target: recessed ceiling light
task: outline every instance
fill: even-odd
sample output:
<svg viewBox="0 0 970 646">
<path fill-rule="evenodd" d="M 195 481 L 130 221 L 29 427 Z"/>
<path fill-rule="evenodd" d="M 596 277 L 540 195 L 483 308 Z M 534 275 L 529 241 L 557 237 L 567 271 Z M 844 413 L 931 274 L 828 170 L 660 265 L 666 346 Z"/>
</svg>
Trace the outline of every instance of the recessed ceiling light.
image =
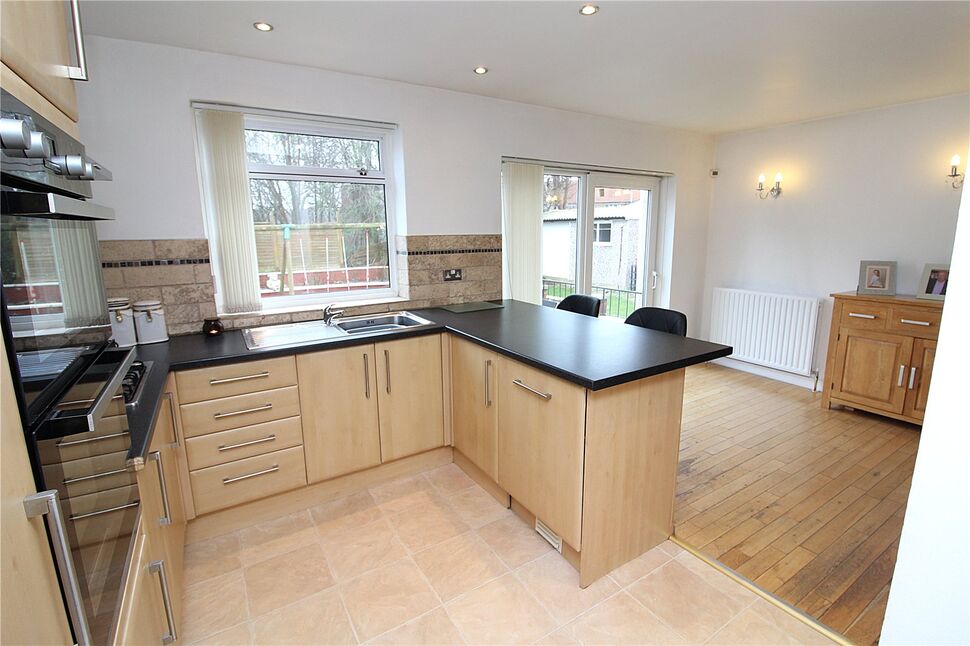
<svg viewBox="0 0 970 646">
<path fill-rule="evenodd" d="M 253 27 L 259 31 L 264 32 L 269 32 L 274 29 L 273 25 L 266 22 L 261 21 L 253 22 Z"/>
<path fill-rule="evenodd" d="M 484 75 L 488 73 L 488 68 L 480 65 L 474 68 L 474 73 L 478 75 Z"/>
<path fill-rule="evenodd" d="M 579 11 L 580 14 L 586 16 L 591 16 L 595 14 L 599 11 L 599 6 L 591 3 L 587 3 L 582 6 Z"/>
</svg>

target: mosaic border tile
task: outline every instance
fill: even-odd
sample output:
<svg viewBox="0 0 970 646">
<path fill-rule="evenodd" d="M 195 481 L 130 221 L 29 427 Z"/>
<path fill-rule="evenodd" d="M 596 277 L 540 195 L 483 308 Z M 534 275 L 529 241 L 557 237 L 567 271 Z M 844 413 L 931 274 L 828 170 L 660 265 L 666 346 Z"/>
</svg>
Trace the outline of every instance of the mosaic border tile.
<svg viewBox="0 0 970 646">
<path fill-rule="evenodd" d="M 468 254 L 469 253 L 499 253 L 503 250 L 500 248 L 476 248 L 474 249 L 447 249 L 437 250 L 415 251 L 397 250 L 397 255 L 407 256 L 430 255 Z"/>
<path fill-rule="evenodd" d="M 210 258 L 194 258 L 190 259 L 154 259 L 104 262 L 100 263 L 102 268 L 139 267 L 150 266 L 185 265 L 210 264 Z"/>
</svg>

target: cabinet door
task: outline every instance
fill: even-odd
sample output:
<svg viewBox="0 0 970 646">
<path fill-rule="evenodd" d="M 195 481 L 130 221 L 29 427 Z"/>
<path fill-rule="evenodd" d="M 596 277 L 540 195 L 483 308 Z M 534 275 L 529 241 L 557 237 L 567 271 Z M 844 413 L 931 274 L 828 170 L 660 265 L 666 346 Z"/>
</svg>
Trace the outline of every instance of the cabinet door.
<svg viewBox="0 0 970 646">
<path fill-rule="evenodd" d="M 119 613 L 119 618 L 113 646 L 122 646 L 163 643 L 163 638 L 169 634 L 165 609 L 165 603 L 158 566 L 152 567 L 152 548 L 149 537 L 139 528 L 139 534 L 135 540 Z"/>
<path fill-rule="evenodd" d="M 499 485 L 574 548 L 580 551 L 583 468 L 586 398 L 585 389 L 540 371 L 503 357 L 499 358 L 498 387 L 499 406 L 498 461 Z"/>
<path fill-rule="evenodd" d="M 911 363 L 907 380 L 907 390 L 904 411 L 904 415 L 922 420 L 924 416 L 935 356 L 937 341 L 928 339 L 915 339 L 914 344 Z"/>
<path fill-rule="evenodd" d="M 444 445 L 444 424 L 440 335 L 430 335 L 375 344 L 378 366 L 377 374 L 381 454 L 382 461 L 387 462 Z"/>
<path fill-rule="evenodd" d="M 297 359 L 297 366 L 304 445 L 308 482 L 312 483 L 380 464 L 381 459 L 378 417 L 375 351 L 373 344 L 301 355 Z"/>
<path fill-rule="evenodd" d="M 145 486 L 154 488 L 156 493 L 152 494 L 153 501 L 142 515 L 148 523 L 147 529 L 167 566 L 168 584 L 172 591 L 173 612 L 176 625 L 180 625 L 182 616 L 182 578 L 186 521 L 177 458 L 179 448 L 173 415 L 175 409 L 174 400 L 170 398 L 174 390 L 174 380 L 170 379 L 161 404 L 153 433 L 148 462 L 145 469 L 145 475 L 156 480 L 145 480 Z M 154 515 L 148 516 L 151 505 L 157 505 Z M 139 479 L 139 487 L 141 491 L 143 479 Z"/>
<path fill-rule="evenodd" d="M 910 361 L 913 345 L 913 338 L 870 331 L 842 328 L 837 346 L 832 395 L 842 400 L 858 403 L 877 409 L 895 413 L 902 413 L 906 392 L 907 367 Z"/>
<path fill-rule="evenodd" d="M 70 30 L 68 3 L 60 0 L 31 1 L 27 0 L 4 0 L 0 5 L 0 23 L 2 27 L 2 37 L 0 41 L 0 59 L 24 81 L 66 115 L 74 121 L 78 120 L 77 100 L 73 81 L 65 74 L 65 67 L 72 64 L 73 34 Z"/>
<path fill-rule="evenodd" d="M 451 338 L 452 382 L 451 387 L 454 424 L 454 447 L 494 480 L 498 480 L 498 412 L 496 388 L 497 356 L 476 344 L 456 338 Z"/>
</svg>

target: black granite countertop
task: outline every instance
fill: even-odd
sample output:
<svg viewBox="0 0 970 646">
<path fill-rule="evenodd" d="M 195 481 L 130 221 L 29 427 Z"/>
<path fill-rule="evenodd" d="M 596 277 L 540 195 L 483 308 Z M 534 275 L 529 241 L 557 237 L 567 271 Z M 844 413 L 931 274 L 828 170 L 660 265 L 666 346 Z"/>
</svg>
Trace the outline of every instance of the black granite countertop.
<svg viewBox="0 0 970 646">
<path fill-rule="evenodd" d="M 137 358 L 153 363 L 137 402 L 128 408 L 132 441 L 129 459 L 144 459 L 162 400 L 161 396 L 168 372 L 311 352 L 447 331 L 589 389 L 598 390 L 727 356 L 732 352 L 732 347 L 660 332 L 507 299 L 502 308 L 458 314 L 435 308 L 414 311 L 434 325 L 382 334 L 341 337 L 304 345 L 257 350 L 247 349 L 240 330 L 228 331 L 219 337 L 210 338 L 201 334 L 175 337 L 167 342 L 136 347 Z"/>
</svg>

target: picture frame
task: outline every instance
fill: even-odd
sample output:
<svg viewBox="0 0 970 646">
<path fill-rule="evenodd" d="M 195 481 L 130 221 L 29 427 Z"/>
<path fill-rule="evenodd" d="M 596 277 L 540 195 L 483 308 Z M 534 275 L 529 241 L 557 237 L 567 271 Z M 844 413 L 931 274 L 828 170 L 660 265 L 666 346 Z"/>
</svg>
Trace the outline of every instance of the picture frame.
<svg viewBox="0 0 970 646">
<path fill-rule="evenodd" d="M 892 296 L 896 295 L 896 284 L 897 262 L 881 260 L 862 260 L 860 264 L 857 292 L 860 295 L 869 295 Z"/>
<path fill-rule="evenodd" d="M 931 300 L 945 300 L 947 286 L 949 275 L 949 263 L 927 263 L 924 266 L 921 278 L 918 284 L 919 291 L 916 296 L 917 298 Z"/>
</svg>

